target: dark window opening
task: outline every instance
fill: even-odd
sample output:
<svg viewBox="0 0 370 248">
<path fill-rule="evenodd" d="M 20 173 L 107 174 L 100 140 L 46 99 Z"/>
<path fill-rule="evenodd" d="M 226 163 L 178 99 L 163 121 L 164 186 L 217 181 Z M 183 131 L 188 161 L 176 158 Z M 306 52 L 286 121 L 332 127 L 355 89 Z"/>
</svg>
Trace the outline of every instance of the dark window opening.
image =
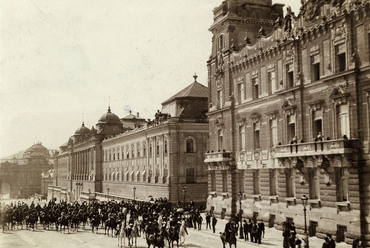
<svg viewBox="0 0 370 248">
<path fill-rule="evenodd" d="M 313 64 L 312 67 L 312 81 L 316 81 L 320 80 L 320 63 L 315 63 L 317 64 Z"/>
<path fill-rule="evenodd" d="M 295 123 L 292 123 L 288 125 L 288 139 L 291 140 L 295 137 Z"/>
<path fill-rule="evenodd" d="M 309 228 L 309 236 L 316 236 L 318 226 L 318 222 L 314 221 L 310 221 Z"/>
<path fill-rule="evenodd" d="M 258 78 L 254 78 L 252 79 L 253 91 L 253 99 L 258 99 L 259 97 L 259 87 Z"/>
<path fill-rule="evenodd" d="M 314 120 L 314 138 L 316 138 L 319 133 L 322 133 L 322 120 L 320 119 L 316 119 L 318 120 Z"/>
<path fill-rule="evenodd" d="M 187 139 L 186 142 L 186 153 L 192 153 L 194 152 L 193 145 L 193 140 L 191 139 Z"/>
<path fill-rule="evenodd" d="M 187 184 L 194 183 L 195 183 L 195 179 L 194 170 L 193 168 L 187 168 L 186 171 L 186 182 Z"/>
<path fill-rule="evenodd" d="M 337 226 L 336 241 L 337 242 L 344 242 L 345 240 L 345 233 L 347 232 L 347 228 L 346 226 L 338 225 Z"/>
</svg>

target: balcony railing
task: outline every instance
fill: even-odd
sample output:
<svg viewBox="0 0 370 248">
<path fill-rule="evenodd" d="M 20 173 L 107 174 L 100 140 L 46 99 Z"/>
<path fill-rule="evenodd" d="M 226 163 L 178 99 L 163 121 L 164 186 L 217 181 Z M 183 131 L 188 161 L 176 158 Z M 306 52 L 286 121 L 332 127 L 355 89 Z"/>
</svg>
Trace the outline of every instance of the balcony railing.
<svg viewBox="0 0 370 248">
<path fill-rule="evenodd" d="M 303 157 L 307 156 L 332 155 L 346 155 L 346 154 L 350 155 L 358 153 L 360 146 L 358 139 L 339 139 L 337 140 L 326 140 L 315 142 L 297 143 L 286 145 L 276 146 L 275 150 L 274 158 Z"/>
<path fill-rule="evenodd" d="M 227 162 L 232 160 L 231 153 L 232 152 L 225 151 L 222 151 L 218 152 L 210 152 L 205 154 L 205 163 L 223 162 Z"/>
<path fill-rule="evenodd" d="M 208 165 L 208 169 L 210 170 L 215 169 L 219 169 L 224 170 L 231 169 L 234 165 L 235 167 L 235 163 L 232 163 L 233 159 L 231 155 L 232 153 L 228 151 L 222 150 L 224 151 L 212 152 L 208 152 L 205 154 L 205 158 L 204 162 Z"/>
</svg>

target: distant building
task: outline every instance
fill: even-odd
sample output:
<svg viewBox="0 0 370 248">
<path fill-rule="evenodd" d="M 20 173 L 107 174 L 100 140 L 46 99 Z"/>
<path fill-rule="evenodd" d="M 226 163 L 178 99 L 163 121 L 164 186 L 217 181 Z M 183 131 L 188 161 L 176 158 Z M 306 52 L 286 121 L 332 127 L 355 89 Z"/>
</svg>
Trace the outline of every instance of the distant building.
<svg viewBox="0 0 370 248">
<path fill-rule="evenodd" d="M 50 159 L 50 153 L 48 149 L 44 147 L 40 142 L 28 148 L 20 157 L 13 156 L 9 158 L 1 159 L 0 168 L 0 193 L 2 198 L 27 198 L 32 195 L 43 193 L 42 182 L 42 174 L 53 168 Z"/>
<path fill-rule="evenodd" d="M 289 9 L 284 17 L 281 4 L 272 5 L 271 0 L 227 0 L 214 10 L 214 22 L 209 30 L 213 33 L 211 56 L 208 63 L 210 99 L 209 117 L 210 129 L 210 147 L 205 160 L 209 168 L 207 208 L 220 216 L 233 216 L 241 213 L 243 218 L 260 219 L 280 229 L 284 222 L 294 222 L 299 233 L 303 233 L 304 225 L 302 196 L 308 197 L 307 214 L 308 233 L 312 236 L 324 237 L 326 233 L 331 233 L 338 242 L 344 241 L 350 243 L 354 237 L 361 237 L 365 240 L 369 240 L 370 197 L 369 193 L 370 177 L 369 144 L 370 138 L 370 63 L 369 48 L 370 41 L 369 28 L 370 1 L 318 1 L 304 0 L 297 17 Z"/>
<path fill-rule="evenodd" d="M 172 202 L 192 200 L 199 203 L 204 203 L 207 196 L 207 169 L 204 163 L 204 155 L 207 149 L 208 139 L 208 122 L 206 114 L 208 106 L 208 88 L 195 81 L 162 104 L 162 110 L 155 113 L 155 119 L 147 121 L 139 116 L 130 114 L 121 119 L 110 110 L 100 118 L 95 128 L 89 129 L 82 125 L 70 139 L 68 143 L 62 146 L 55 162 L 54 171 L 54 186 L 49 188 L 49 195 L 68 201 L 77 200 L 91 200 L 128 199 L 147 200 L 151 198 L 167 198 Z"/>
</svg>

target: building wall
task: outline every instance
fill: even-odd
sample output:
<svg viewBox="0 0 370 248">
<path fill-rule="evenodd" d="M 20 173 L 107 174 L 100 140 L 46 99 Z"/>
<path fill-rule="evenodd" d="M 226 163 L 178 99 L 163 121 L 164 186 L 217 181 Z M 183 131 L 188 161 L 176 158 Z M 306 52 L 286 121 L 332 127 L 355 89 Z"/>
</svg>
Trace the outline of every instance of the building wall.
<svg viewBox="0 0 370 248">
<path fill-rule="evenodd" d="M 212 55 L 208 62 L 210 97 L 209 119 L 210 123 L 210 150 L 205 157 L 209 168 L 207 208 L 217 214 L 229 216 L 239 213 L 240 202 L 244 219 L 256 217 L 280 228 L 284 221 L 294 221 L 302 234 L 304 227 L 301 196 L 309 197 L 307 216 L 310 228 L 317 224 L 315 236 L 322 237 L 329 232 L 340 240 L 342 228 L 347 227 L 342 240 L 349 243 L 356 237 L 369 238 L 369 207 L 368 200 L 369 170 L 370 165 L 369 158 L 369 50 L 368 19 L 369 5 L 368 1 L 359 7 L 344 0 L 342 7 L 324 4 L 315 13 L 326 17 L 324 21 L 303 11 L 298 17 L 291 15 L 282 22 L 277 24 L 273 32 L 266 32 L 266 36 L 254 32 L 255 41 L 238 47 L 231 46 L 231 32 L 238 32 L 244 24 L 235 24 L 233 17 L 226 16 L 221 25 L 216 19 L 211 28 L 214 36 Z M 224 35 L 222 30 L 227 30 L 230 36 L 226 36 L 226 45 L 223 51 L 218 45 L 218 36 Z M 276 136 L 274 145 L 271 124 L 276 123 Z M 238 180 L 235 186 L 229 182 L 234 174 Z M 225 191 L 223 174 L 227 174 L 227 193 Z M 220 90 L 223 96 L 222 105 L 218 99 Z M 255 27 L 260 26 L 260 20 L 255 19 Z M 220 146 L 220 129 L 224 135 Z M 271 178 L 273 169 L 277 172 L 275 178 Z M 292 30 L 288 27 L 290 17 L 292 22 Z M 234 204 L 228 196 L 235 196 Z M 275 74 L 275 83 L 269 79 Z M 290 136 L 293 121 L 295 127 Z M 255 91 L 258 84 L 258 98 Z M 344 9 L 349 15 L 343 14 Z M 320 76 L 315 78 L 315 72 Z M 343 128 L 347 123 L 349 128 Z"/>
</svg>

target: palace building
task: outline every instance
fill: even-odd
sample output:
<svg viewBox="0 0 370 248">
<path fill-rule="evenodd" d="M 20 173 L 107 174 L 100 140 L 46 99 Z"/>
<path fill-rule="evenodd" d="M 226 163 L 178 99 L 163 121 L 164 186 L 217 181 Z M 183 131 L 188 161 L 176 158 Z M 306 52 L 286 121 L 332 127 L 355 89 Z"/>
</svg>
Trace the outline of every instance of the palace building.
<svg viewBox="0 0 370 248">
<path fill-rule="evenodd" d="M 193 200 L 199 204 L 205 203 L 207 196 L 207 169 L 204 162 L 208 141 L 208 120 L 206 114 L 208 107 L 208 88 L 196 81 L 197 76 L 194 76 L 195 81 L 187 87 L 162 103 L 162 110 L 156 112 L 154 120 L 146 120 L 140 117 L 138 112 L 136 115 L 131 114 L 121 119 L 116 115 L 112 113 L 110 108 L 99 120 L 95 127 L 90 129 L 82 125 L 69 140 L 66 144 L 62 145 L 55 162 L 53 187 L 49 187 L 49 197 L 67 201 L 82 200 L 118 200 L 125 199 L 148 200 L 155 198 L 166 198 L 173 203 Z"/>
<path fill-rule="evenodd" d="M 15 199 L 20 198 L 26 198 L 37 195 L 46 195 L 45 190 L 45 182 L 42 177 L 53 168 L 51 157 L 54 151 L 48 149 L 42 145 L 42 143 L 38 142 L 30 147 L 25 151 L 0 160 L 0 199 L 4 199 L 11 198 Z"/>
<path fill-rule="evenodd" d="M 370 1 L 344 1 L 304 0 L 297 16 L 287 8 L 287 13 L 283 16 L 283 5 L 273 4 L 271 0 L 226 0 L 213 10 L 214 22 L 210 28 L 213 35 L 211 56 L 208 61 L 209 111 L 209 149 L 204 157 L 208 168 L 208 188 L 207 209 L 222 217 L 241 214 L 243 218 L 263 220 L 271 226 L 281 229 L 284 222 L 294 222 L 299 233 L 303 233 L 305 226 L 303 199 L 307 198 L 307 223 L 309 236 L 325 237 L 325 233 L 331 233 L 337 241 L 351 243 L 354 238 L 360 237 L 365 241 L 370 241 L 370 192 L 370 146 L 369 142 L 370 132 L 370 24 L 369 15 Z"/>
</svg>

